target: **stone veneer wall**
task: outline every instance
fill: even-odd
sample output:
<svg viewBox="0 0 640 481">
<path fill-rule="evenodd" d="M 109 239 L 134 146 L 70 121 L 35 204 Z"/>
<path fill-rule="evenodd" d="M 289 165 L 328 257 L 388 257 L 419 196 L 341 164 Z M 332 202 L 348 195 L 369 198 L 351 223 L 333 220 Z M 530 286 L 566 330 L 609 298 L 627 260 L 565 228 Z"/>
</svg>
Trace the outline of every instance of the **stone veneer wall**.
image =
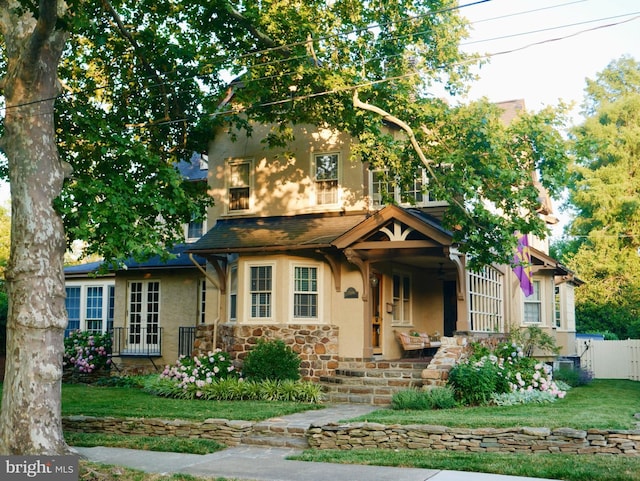
<svg viewBox="0 0 640 481">
<path fill-rule="evenodd" d="M 321 376 L 333 376 L 338 365 L 338 327 L 333 325 L 284 324 L 280 325 L 253 325 L 223 324 L 218 326 L 218 346 L 231 355 L 240 369 L 241 362 L 250 350 L 254 348 L 259 339 L 271 340 L 276 339 L 282 340 L 294 350 L 301 358 L 301 365 L 300 372 L 303 379 L 318 382 Z M 194 355 L 203 355 L 213 350 L 213 325 L 202 325 L 197 328 L 194 346 Z"/>
<path fill-rule="evenodd" d="M 312 426 L 307 432 L 307 437 L 310 447 L 314 449 L 363 449 L 367 448 L 390 449 L 423 449 L 480 452 L 566 453 L 581 454 L 612 454 L 634 456 L 640 455 L 640 430 L 625 431 L 621 430 L 602 430 L 598 429 L 578 430 L 567 428 L 552 429 L 539 427 L 503 428 L 452 428 L 443 426 L 423 425 L 394 425 L 388 426 L 375 423 L 353 423 L 344 425 L 336 425 Z"/>
<path fill-rule="evenodd" d="M 358 449 L 369 448 L 392 449 L 424 449 L 478 452 L 500 452 L 602 454 L 634 456 L 640 455 L 640 430 L 602 430 L 598 429 L 578 430 L 567 428 L 551 429 L 540 427 L 502 428 L 453 428 L 429 425 L 385 425 L 374 423 L 353 423 L 345 424 L 312 425 L 305 433 L 310 447 L 316 449 Z M 97 432 L 110 434 L 201 438 L 212 439 L 228 446 L 236 446 L 255 433 L 261 433 L 260 422 L 232 421 L 224 419 L 208 419 L 202 422 L 136 418 L 102 418 L 83 416 L 71 416 L 62 418 L 63 430 L 74 432 Z"/>
<path fill-rule="evenodd" d="M 443 386 L 447 384 L 449 372 L 467 353 L 467 348 L 469 341 L 467 336 L 461 335 L 456 335 L 453 337 L 441 337 L 441 345 L 427 367 L 422 373 L 423 387 L 425 388 Z"/>
</svg>

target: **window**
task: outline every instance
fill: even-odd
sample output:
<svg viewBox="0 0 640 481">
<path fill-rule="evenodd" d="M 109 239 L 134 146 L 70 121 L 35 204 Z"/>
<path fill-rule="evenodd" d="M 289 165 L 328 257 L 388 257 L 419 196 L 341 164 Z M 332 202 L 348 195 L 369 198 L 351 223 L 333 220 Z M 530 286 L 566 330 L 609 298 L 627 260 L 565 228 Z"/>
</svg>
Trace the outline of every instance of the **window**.
<svg viewBox="0 0 640 481">
<path fill-rule="evenodd" d="M 541 295 L 540 291 L 541 287 L 541 282 L 538 280 L 533 280 L 533 295 L 524 298 L 524 323 L 542 323 L 541 313 L 542 315 L 541 306 Z"/>
<path fill-rule="evenodd" d="M 561 309 L 561 303 L 560 286 L 554 286 L 554 307 L 555 327 L 560 329 L 561 325 L 562 316 Z"/>
<path fill-rule="evenodd" d="M 200 310 L 199 315 L 200 319 L 200 323 L 203 324 L 206 322 L 206 298 L 207 288 L 206 279 L 202 279 L 200 282 L 200 293 L 199 297 L 200 301 Z"/>
<path fill-rule="evenodd" d="M 467 271 L 467 278 L 469 298 L 469 323 L 473 331 L 484 332 L 504 332 L 503 301 L 503 274 L 495 268 L 486 265 L 480 272 Z"/>
<path fill-rule="evenodd" d="M 316 154 L 314 158 L 315 162 L 315 177 L 316 203 L 319 205 L 330 204 L 334 204 L 338 202 L 338 154 Z"/>
<path fill-rule="evenodd" d="M 65 336 L 76 330 L 84 330 L 97 333 L 110 332 L 113 328 L 113 324 L 115 300 L 115 286 L 111 283 L 98 283 L 94 281 L 90 284 L 82 283 L 65 285 L 66 294 L 65 305 L 67 313 L 68 324 L 65 332 Z"/>
<path fill-rule="evenodd" d="M 380 207 L 388 204 L 411 205 L 419 206 L 424 205 L 431 200 L 425 189 L 427 182 L 425 169 L 419 168 L 416 177 L 405 182 L 391 171 L 387 170 L 374 170 L 370 171 L 370 189 L 373 205 Z"/>
<path fill-rule="evenodd" d="M 136 281 L 129 284 L 129 345 L 138 347 L 151 348 L 159 347 L 160 282 L 156 281 Z"/>
<path fill-rule="evenodd" d="M 306 267 L 296 266 L 294 269 L 294 318 L 318 318 L 318 271 L 317 267 Z"/>
<path fill-rule="evenodd" d="M 272 266 L 252 266 L 250 269 L 250 288 L 251 310 L 251 318 L 270 318 L 272 314 Z"/>
<path fill-rule="evenodd" d="M 187 230 L 187 239 L 191 240 L 195 239 L 199 239 L 203 234 L 204 226 L 204 222 L 200 221 L 191 220 L 188 225 Z"/>
<path fill-rule="evenodd" d="M 101 333 L 103 325 L 103 286 L 93 286 L 87 288 L 86 317 L 85 315 L 86 323 L 86 330 L 92 332 Z"/>
<path fill-rule="evenodd" d="M 229 320 L 233 321 L 237 320 L 237 303 L 238 281 L 238 269 L 237 265 L 232 265 L 230 271 L 229 278 Z"/>
<path fill-rule="evenodd" d="M 229 211 L 250 210 L 250 185 L 251 161 L 240 161 L 229 164 Z"/>
<path fill-rule="evenodd" d="M 410 305 L 411 281 L 409 276 L 405 275 L 393 274 L 393 307 L 392 316 L 394 324 L 411 324 Z"/>
<path fill-rule="evenodd" d="M 77 286 L 78 287 L 66 287 L 66 294 L 65 305 L 68 319 L 68 323 L 65 334 L 66 337 L 72 332 L 80 329 L 81 297 L 81 287 Z"/>
</svg>

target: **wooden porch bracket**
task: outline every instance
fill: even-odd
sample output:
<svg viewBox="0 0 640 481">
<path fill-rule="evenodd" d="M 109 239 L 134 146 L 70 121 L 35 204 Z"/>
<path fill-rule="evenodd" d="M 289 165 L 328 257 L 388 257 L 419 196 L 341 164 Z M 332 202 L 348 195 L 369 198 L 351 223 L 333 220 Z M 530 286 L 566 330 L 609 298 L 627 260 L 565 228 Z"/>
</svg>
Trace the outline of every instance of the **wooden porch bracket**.
<svg viewBox="0 0 640 481">
<path fill-rule="evenodd" d="M 212 282 L 219 290 L 221 294 L 225 294 L 227 281 L 226 274 L 226 267 L 227 263 L 226 260 L 221 258 L 217 256 L 207 256 L 206 258 L 208 263 L 213 266 L 218 276 L 218 282 L 216 283 Z M 209 276 L 209 280 L 212 280 Z"/>
<path fill-rule="evenodd" d="M 454 264 L 456 267 L 457 278 L 456 287 L 456 292 L 458 300 L 463 301 L 465 298 L 466 287 L 466 283 L 465 268 L 460 258 L 460 254 L 456 248 L 452 246 L 448 246 L 443 249 L 445 253 Z"/>
<path fill-rule="evenodd" d="M 369 272 L 369 267 L 367 263 L 358 255 L 354 249 L 348 248 L 343 251 L 346 258 L 349 262 L 357 266 L 360 272 L 362 278 L 363 284 L 363 289 L 362 300 L 366 302 L 368 301 L 369 289 L 369 282 L 368 278 Z"/>
<path fill-rule="evenodd" d="M 335 256 L 329 253 L 324 252 L 320 251 L 316 251 L 321 254 L 322 254 L 328 263 L 329 264 L 332 275 L 334 281 L 335 287 L 336 292 L 341 292 L 341 270 L 340 265 L 338 261 Z"/>
</svg>

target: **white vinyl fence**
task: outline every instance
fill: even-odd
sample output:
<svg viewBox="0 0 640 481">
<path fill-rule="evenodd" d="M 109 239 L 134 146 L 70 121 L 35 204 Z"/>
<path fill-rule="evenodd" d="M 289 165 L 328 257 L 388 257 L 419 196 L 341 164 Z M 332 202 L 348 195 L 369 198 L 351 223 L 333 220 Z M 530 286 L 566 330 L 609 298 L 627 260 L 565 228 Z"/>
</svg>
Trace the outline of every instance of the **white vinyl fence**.
<svg viewBox="0 0 640 481">
<path fill-rule="evenodd" d="M 581 366 L 586 369 L 590 370 L 596 379 L 626 379 L 640 381 L 640 340 L 607 341 L 603 340 L 582 339 L 577 341 L 577 353 L 581 359 Z"/>
</svg>

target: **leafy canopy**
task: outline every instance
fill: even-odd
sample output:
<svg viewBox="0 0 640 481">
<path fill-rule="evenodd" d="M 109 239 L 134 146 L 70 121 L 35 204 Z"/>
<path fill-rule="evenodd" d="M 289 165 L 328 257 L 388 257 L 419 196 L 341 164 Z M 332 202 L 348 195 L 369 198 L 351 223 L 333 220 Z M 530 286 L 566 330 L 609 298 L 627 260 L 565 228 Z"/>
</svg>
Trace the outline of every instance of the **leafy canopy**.
<svg viewBox="0 0 640 481">
<path fill-rule="evenodd" d="M 564 246 L 565 260 L 587 283 L 576 291 L 576 307 L 578 330 L 612 331 L 622 338 L 640 336 L 640 281 L 637 275 L 640 265 L 640 141 L 640 64 L 632 58 L 622 57 L 611 63 L 593 79 L 588 80 L 583 108 L 587 119 L 572 131 L 573 149 L 575 161 L 572 167 L 568 204 L 577 214 L 566 230 L 570 240 Z"/>
<path fill-rule="evenodd" d="M 97 253 L 112 261 L 131 255 L 141 258 L 159 252 L 182 237 L 181 224 L 204 215 L 209 198 L 205 187 L 184 181 L 174 167 L 177 161 L 206 150 L 217 125 L 241 126 L 251 135 L 251 122 L 263 122 L 274 126 L 265 143 L 280 146 L 291 139 L 292 122 L 328 125 L 350 133 L 358 140 L 357 158 L 411 178 L 421 161 L 407 138 L 385 136 L 380 116 L 354 107 L 353 94 L 409 123 L 431 164 L 428 189 L 451 206 L 444 221 L 477 264 L 510 259 L 515 244 L 514 231 L 545 234 L 545 226 L 535 214 L 539 194 L 532 183 L 532 171 L 540 172 L 543 185 L 555 194 L 561 186 L 565 159 L 562 140 L 557 131 L 562 122 L 562 110 L 526 114 L 507 127 L 499 121 L 500 111 L 485 102 L 467 106 L 451 107 L 429 95 L 430 88 L 442 83 L 452 93 L 463 92 L 471 78 L 468 68 L 475 60 L 459 51 L 458 44 L 466 35 L 463 6 L 452 0 L 400 0 L 393 2 L 342 0 L 234 2 L 215 0 L 208 2 L 129 0 L 94 2 L 70 0 L 68 15 L 58 23 L 72 34 L 58 70 L 66 92 L 56 101 L 56 122 L 61 156 L 74 170 L 58 202 L 69 241 L 82 238 L 88 242 L 88 254 Z M 230 79 L 239 78 L 233 105 L 223 102 Z M 398 175 L 393 182 L 406 182 Z"/>
</svg>

